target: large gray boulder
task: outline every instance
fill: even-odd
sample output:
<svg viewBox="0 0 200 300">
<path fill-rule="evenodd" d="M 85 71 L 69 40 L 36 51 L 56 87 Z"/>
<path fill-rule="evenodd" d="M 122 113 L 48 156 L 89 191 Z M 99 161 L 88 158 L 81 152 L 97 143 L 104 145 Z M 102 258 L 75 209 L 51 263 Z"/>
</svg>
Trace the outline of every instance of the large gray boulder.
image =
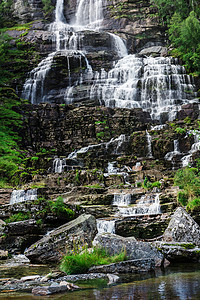
<svg viewBox="0 0 200 300">
<path fill-rule="evenodd" d="M 181 207 L 180 207 L 176 209 L 176 210 L 170 221 L 168 226 L 164 233 L 163 237 L 163 241 L 165 242 L 169 242 L 173 243 L 180 242 L 191 243 L 196 245 L 200 245 L 200 228 L 199 226 L 187 212 Z"/>
<path fill-rule="evenodd" d="M 43 238 L 32 245 L 25 251 L 25 255 L 33 262 L 46 263 L 58 262 L 67 251 L 71 250 L 75 247 L 73 246 L 80 247 L 87 245 L 90 247 L 95 236 L 97 232 L 96 220 L 94 216 L 85 214 L 80 216 L 76 219 L 68 223 L 61 226 L 47 235 L 43 237 Z"/>
<path fill-rule="evenodd" d="M 150 243 L 138 241 L 133 237 L 129 237 L 127 238 L 119 236 L 115 234 L 102 233 L 104 234 L 98 234 L 94 240 L 93 243 L 94 246 L 99 246 L 105 248 L 111 255 L 116 254 L 125 249 L 128 259 L 132 260 L 143 259 L 154 259 L 155 263 L 155 266 L 159 266 L 163 265 L 164 261 L 164 256 Z"/>
</svg>

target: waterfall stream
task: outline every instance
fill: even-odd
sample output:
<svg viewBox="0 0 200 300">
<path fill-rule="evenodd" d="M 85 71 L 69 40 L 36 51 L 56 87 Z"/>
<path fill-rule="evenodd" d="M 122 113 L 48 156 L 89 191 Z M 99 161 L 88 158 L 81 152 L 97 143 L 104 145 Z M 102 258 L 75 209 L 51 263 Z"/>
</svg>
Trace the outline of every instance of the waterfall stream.
<svg viewBox="0 0 200 300">
<path fill-rule="evenodd" d="M 149 113 L 153 119 L 161 120 L 173 120 L 183 104 L 198 101 L 193 78 L 192 76 L 186 75 L 185 68 L 179 65 L 177 59 L 169 57 L 143 57 L 131 54 L 129 55 L 124 42 L 120 37 L 112 33 L 108 33 L 113 42 L 113 49 L 117 52 L 120 59 L 116 62 L 111 70 L 107 72 L 103 69 L 94 72 L 88 61 L 84 45 L 82 45 L 82 39 L 87 34 L 86 30 L 97 32 L 102 29 L 103 13 L 103 0 L 77 0 L 74 20 L 67 24 L 64 14 L 64 0 L 57 0 L 55 11 L 55 21 L 48 27 L 53 36 L 52 41 L 56 43 L 56 51 L 52 53 L 39 64 L 35 69 L 30 72 L 30 77 L 25 81 L 22 97 L 28 99 L 33 103 L 50 102 L 56 101 L 56 91 L 52 90 L 53 96 L 48 95 L 48 87 L 44 88 L 46 79 L 54 63 L 56 57 L 63 56 L 67 56 L 68 66 L 68 80 L 60 93 L 62 101 L 68 104 L 73 103 L 78 92 L 82 93 L 81 89 L 77 91 L 76 87 L 81 85 L 83 81 L 83 76 L 89 83 L 85 91 L 84 98 L 80 96 L 80 99 L 86 99 L 94 101 L 99 101 L 100 104 L 111 107 L 130 108 L 141 108 Z M 71 74 L 69 57 L 80 60 L 80 74 L 76 81 L 72 84 L 70 78 Z M 83 61 L 86 67 L 81 66 Z"/>
<path fill-rule="evenodd" d="M 13 204 L 22 202 L 30 200 L 36 200 L 37 198 L 37 189 L 30 189 L 26 191 L 24 190 L 13 190 L 12 195 L 11 193 L 10 203 L 8 204 Z"/>
</svg>

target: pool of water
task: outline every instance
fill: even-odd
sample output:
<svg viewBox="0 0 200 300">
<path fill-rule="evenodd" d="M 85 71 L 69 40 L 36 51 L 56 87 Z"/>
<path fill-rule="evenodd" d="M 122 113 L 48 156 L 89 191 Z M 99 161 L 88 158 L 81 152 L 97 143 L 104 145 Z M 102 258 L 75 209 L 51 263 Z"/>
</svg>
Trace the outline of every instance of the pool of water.
<svg viewBox="0 0 200 300">
<path fill-rule="evenodd" d="M 200 299 L 200 264 L 184 264 L 180 265 L 172 265 L 162 270 L 156 270 L 156 272 L 133 275 L 128 274 L 121 277 L 120 281 L 115 285 L 111 286 L 107 286 L 107 282 L 104 280 L 82 282 L 76 283 L 83 288 L 83 289 L 77 291 L 45 297 L 35 296 L 28 294 L 0 294 L 0 299 L 9 300 L 13 299 L 18 300 L 50 299 L 61 300 L 128 300 L 146 300 L 154 299 L 152 300 L 160 299 L 175 300 L 173 299 L 188 300 L 188 299 L 195 300 Z"/>
</svg>

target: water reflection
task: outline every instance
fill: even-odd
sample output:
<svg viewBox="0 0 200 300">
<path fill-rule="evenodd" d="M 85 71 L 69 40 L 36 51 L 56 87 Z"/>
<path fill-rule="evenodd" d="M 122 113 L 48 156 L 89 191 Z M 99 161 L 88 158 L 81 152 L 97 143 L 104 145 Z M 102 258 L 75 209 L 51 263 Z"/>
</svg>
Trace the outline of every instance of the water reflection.
<svg viewBox="0 0 200 300">
<path fill-rule="evenodd" d="M 74 292 L 71 292 L 60 295 L 49 296 L 48 299 L 63 300 L 135 300 L 158 300 L 162 299 L 167 300 L 189 300 L 187 299 L 195 300 L 200 299 L 200 270 L 199 265 L 186 265 L 184 266 L 173 266 L 162 271 L 163 270 L 158 270 L 154 273 L 149 274 L 127 275 L 122 278 L 123 283 L 109 287 L 102 285 L 97 288 L 93 288 L 92 284 L 87 286 L 87 289 Z M 47 297 L 35 297 L 27 294 L 25 295 L 11 296 L 0 295 L 0 299 L 9 300 L 13 299 L 18 300 L 39 300 Z"/>
</svg>

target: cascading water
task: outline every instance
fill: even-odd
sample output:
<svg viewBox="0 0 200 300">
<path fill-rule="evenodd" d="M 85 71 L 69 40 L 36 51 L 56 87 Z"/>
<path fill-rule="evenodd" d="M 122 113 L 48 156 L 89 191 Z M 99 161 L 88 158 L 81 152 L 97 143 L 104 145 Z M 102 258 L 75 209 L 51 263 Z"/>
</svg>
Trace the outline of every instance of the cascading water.
<svg viewBox="0 0 200 300">
<path fill-rule="evenodd" d="M 128 55 L 126 46 L 120 37 L 110 33 L 109 34 L 113 41 L 113 45 L 120 59 L 109 72 L 103 70 L 93 72 L 85 55 L 84 45 L 82 43 L 85 34 L 84 31 L 89 30 L 97 31 L 101 28 L 103 19 L 103 0 L 78 0 L 76 6 L 76 14 L 72 23 L 67 25 L 64 15 L 64 0 L 57 0 L 55 12 L 55 21 L 50 25 L 49 29 L 53 36 L 52 40 L 56 45 L 56 51 L 52 53 L 46 58 L 30 73 L 30 77 L 25 83 L 22 97 L 28 99 L 33 103 L 48 102 L 58 101 L 60 103 L 64 102 L 68 104 L 77 101 L 87 100 L 98 101 L 100 104 L 111 107 L 132 108 L 141 108 L 150 113 L 152 118 L 163 121 L 167 120 L 173 120 L 183 104 L 191 102 L 198 102 L 197 95 L 192 76 L 186 75 L 184 67 L 179 65 L 177 59 L 168 57 L 144 57 L 133 55 Z M 64 86 L 62 92 L 52 88 L 51 97 L 48 92 L 48 86 L 45 90 L 45 82 L 57 56 L 69 56 L 69 52 L 78 60 L 81 55 L 81 58 L 79 67 L 81 71 L 78 78 L 72 83 L 70 78 L 71 74 L 69 58 L 68 59 L 68 75 L 69 79 Z M 84 95 L 75 100 L 77 94 L 83 93 L 82 89 L 75 89 L 83 83 L 83 76 L 88 84 Z M 85 67 L 80 63 L 84 60 Z M 59 98 L 55 93 L 60 93 Z"/>
<path fill-rule="evenodd" d="M 125 217 L 126 216 L 148 215 L 155 214 L 160 214 L 160 207 L 159 194 L 147 195 L 142 196 L 140 200 L 133 206 L 129 206 L 131 202 L 131 195 L 125 195 L 121 194 L 119 195 L 115 195 L 114 202 L 118 207 L 119 211 L 118 215 Z"/>
<path fill-rule="evenodd" d="M 129 204 L 131 204 L 132 196 L 131 194 L 115 194 L 114 196 L 112 205 L 118 207 L 118 211 L 115 216 L 118 218 L 121 217 L 132 217 L 144 215 L 156 215 L 161 213 L 159 195 L 159 193 L 155 194 L 149 194 L 142 196 L 140 200 L 136 201 L 138 202 L 132 206 Z M 111 233 L 115 233 L 115 223 L 116 219 L 98 219 L 97 221 L 97 225 L 98 233 L 102 233 L 104 232 Z"/>
<path fill-rule="evenodd" d="M 124 143 L 127 143 L 129 139 L 130 138 L 123 134 L 118 137 L 114 139 L 113 137 L 109 142 L 105 142 L 98 144 L 90 145 L 86 147 L 84 147 L 78 150 L 76 150 L 69 154 L 67 158 L 70 159 L 78 158 L 77 157 L 78 154 L 86 153 L 91 150 L 96 149 L 94 150 L 101 149 L 105 149 L 105 151 L 110 151 L 115 154 L 119 154 Z"/>
<path fill-rule="evenodd" d="M 194 141 L 193 145 L 192 145 L 188 155 L 187 155 L 183 157 L 182 156 L 181 162 L 182 160 L 182 166 L 185 167 L 189 165 L 192 161 L 192 155 L 198 151 L 200 150 L 200 132 L 198 131 L 189 131 L 188 134 L 192 134 L 194 137 Z"/>
<path fill-rule="evenodd" d="M 147 156 L 148 158 L 152 158 L 153 157 L 152 152 L 152 140 L 151 136 L 147 130 L 146 129 L 146 133 L 147 145 L 148 151 Z"/>
<path fill-rule="evenodd" d="M 37 198 L 37 189 L 31 189 L 26 191 L 24 190 L 13 190 L 12 195 L 11 193 L 10 203 L 8 204 L 13 204 L 26 201 L 31 200 L 36 200 Z"/>
<path fill-rule="evenodd" d="M 185 68 L 179 65 L 177 59 L 166 57 L 152 57 L 142 58 L 135 55 L 127 55 L 116 63 L 113 69 L 108 72 L 107 79 L 102 81 L 96 85 L 96 97 L 100 99 L 101 103 L 108 107 L 137 108 L 139 107 L 150 113 L 152 118 L 160 120 L 161 118 L 172 120 L 176 117 L 176 113 L 181 109 L 181 105 L 187 103 L 191 100 L 193 102 L 197 101 L 193 78 L 185 73 Z M 191 93 L 187 93 L 189 89 Z M 95 94 L 93 90 L 93 97 Z"/>
<path fill-rule="evenodd" d="M 180 151 L 179 146 L 179 142 L 178 140 L 174 140 L 174 150 L 170 152 L 167 153 L 164 158 L 169 161 L 172 161 L 175 156 L 179 154 L 181 154 Z"/>
<path fill-rule="evenodd" d="M 66 165 L 66 158 L 55 158 L 53 162 L 53 171 L 56 173 L 61 173 L 63 172 Z"/>
</svg>

